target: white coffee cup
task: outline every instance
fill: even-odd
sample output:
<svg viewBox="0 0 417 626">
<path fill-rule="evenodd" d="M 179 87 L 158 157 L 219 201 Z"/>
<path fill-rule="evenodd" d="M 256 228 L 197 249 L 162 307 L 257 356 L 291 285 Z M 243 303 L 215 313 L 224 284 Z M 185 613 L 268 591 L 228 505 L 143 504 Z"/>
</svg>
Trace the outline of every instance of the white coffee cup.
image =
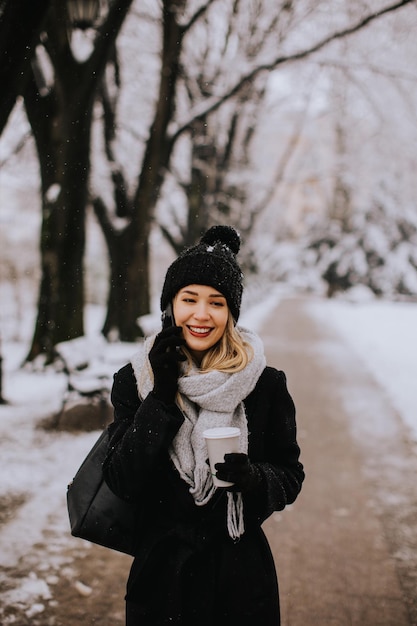
<svg viewBox="0 0 417 626">
<path fill-rule="evenodd" d="M 239 445 L 240 429 L 235 427 L 218 427 L 205 430 L 203 433 L 207 446 L 211 471 L 213 478 L 213 482 L 215 486 L 222 487 L 232 486 L 235 483 L 219 480 L 216 476 L 215 463 L 224 463 L 224 455 L 228 453 L 239 452 Z"/>
</svg>

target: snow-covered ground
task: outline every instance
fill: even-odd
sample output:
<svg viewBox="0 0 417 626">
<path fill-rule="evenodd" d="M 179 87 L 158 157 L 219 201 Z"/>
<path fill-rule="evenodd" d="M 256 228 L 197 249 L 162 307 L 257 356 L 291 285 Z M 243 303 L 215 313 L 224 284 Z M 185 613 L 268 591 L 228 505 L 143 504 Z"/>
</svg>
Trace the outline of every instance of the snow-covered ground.
<svg viewBox="0 0 417 626">
<path fill-rule="evenodd" d="M 341 300 L 312 300 L 307 309 L 323 324 L 332 326 L 356 352 L 371 372 L 374 378 L 385 391 L 393 406 L 399 414 L 414 440 L 417 441 L 417 304 L 405 302 L 392 302 L 373 300 L 360 303 L 353 303 Z"/>
<path fill-rule="evenodd" d="M 70 566 L 62 557 L 62 548 L 73 545 L 86 550 L 88 545 L 70 536 L 65 501 L 66 487 L 87 452 L 97 437 L 97 432 L 74 434 L 62 432 L 47 432 L 36 427 L 40 419 L 56 411 L 59 407 L 65 385 L 64 375 L 51 371 L 30 372 L 19 367 L 28 346 L 6 342 L 3 346 L 4 368 L 3 394 L 10 403 L 0 407 L 0 455 L 1 459 L 0 494 L 2 501 L 17 505 L 16 512 L 10 519 L 0 520 L 0 563 L 0 583 L 7 577 L 6 569 L 16 567 L 22 557 L 33 571 L 0 595 L 0 622 L 5 623 L 2 618 L 2 606 L 18 605 L 25 608 L 28 616 L 43 612 L 43 601 L 51 597 L 50 587 L 54 582 L 51 570 Z M 417 387 L 415 383 L 417 371 L 417 304 L 382 302 L 375 300 L 354 303 L 342 300 L 322 300 L 314 298 L 308 301 L 308 312 L 323 324 L 329 325 L 357 352 L 388 396 L 410 431 L 413 438 L 417 441 Z M 258 330 L 269 311 L 279 303 L 281 292 L 277 291 L 241 316 L 241 324 Z M 128 359 L 134 347 L 114 346 L 111 358 L 107 358 L 107 367 L 113 371 Z M 49 563 L 48 576 L 39 577 L 41 559 Z M 148 333 L 157 320 L 151 317 L 148 321 Z"/>
</svg>

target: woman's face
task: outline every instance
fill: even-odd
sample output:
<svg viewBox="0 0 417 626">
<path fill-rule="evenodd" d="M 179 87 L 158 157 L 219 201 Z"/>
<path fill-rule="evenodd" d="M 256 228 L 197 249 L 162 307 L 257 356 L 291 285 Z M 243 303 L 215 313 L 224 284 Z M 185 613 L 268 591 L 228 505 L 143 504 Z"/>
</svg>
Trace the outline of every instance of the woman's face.
<svg viewBox="0 0 417 626">
<path fill-rule="evenodd" d="M 182 327 L 183 335 L 188 348 L 195 359 L 200 362 L 206 352 L 220 340 L 225 330 L 228 319 L 229 311 L 226 299 L 219 291 L 209 286 L 193 284 L 185 287 L 176 294 L 173 303 L 173 311 L 176 325 Z"/>
</svg>

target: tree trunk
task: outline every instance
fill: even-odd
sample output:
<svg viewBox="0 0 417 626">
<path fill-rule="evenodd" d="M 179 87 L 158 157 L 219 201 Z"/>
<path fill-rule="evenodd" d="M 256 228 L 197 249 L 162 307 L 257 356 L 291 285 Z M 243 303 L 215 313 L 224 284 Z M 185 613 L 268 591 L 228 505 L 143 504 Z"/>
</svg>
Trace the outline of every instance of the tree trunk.
<svg viewBox="0 0 417 626">
<path fill-rule="evenodd" d="M 40 163 L 42 196 L 42 227 L 40 248 L 42 277 L 39 291 L 38 312 L 32 344 L 28 357 L 29 361 L 44 352 L 50 360 L 53 355 L 53 349 L 56 343 L 81 336 L 84 332 L 83 317 L 84 295 L 83 263 L 85 244 L 85 211 L 88 189 L 91 114 L 92 102 L 86 102 L 82 98 L 76 99 L 78 106 L 65 107 L 66 99 L 52 94 L 44 99 L 38 97 L 34 84 L 30 84 L 25 95 L 26 110 L 34 133 Z M 75 75 L 72 80 L 67 79 L 67 87 L 61 91 L 65 93 L 70 89 L 75 96 L 79 85 Z"/>
<path fill-rule="evenodd" d="M 141 237 L 137 237 L 137 231 L 134 227 L 134 222 L 130 222 L 122 231 L 115 230 L 108 219 L 105 205 L 100 198 L 96 198 L 93 203 L 95 211 L 106 241 L 110 262 L 110 278 L 106 318 L 101 332 L 107 337 L 115 336 L 122 341 L 135 341 L 138 337 L 143 336 L 143 332 L 138 323 L 138 318 L 150 311 L 149 252 L 150 221 L 142 224 L 140 229 Z"/>
<path fill-rule="evenodd" d="M 37 38 L 51 0 L 36 0 L 36 2 L 27 2 L 27 0 L 4 0 L 0 5 L 0 56 L 2 60 L 0 66 L 0 81 L 2 94 L 0 100 L 0 135 L 6 125 L 9 115 L 14 106 L 17 96 L 23 91 L 26 79 L 30 70 L 30 64 Z"/>
<path fill-rule="evenodd" d="M 191 168 L 190 184 L 186 188 L 188 202 L 187 221 L 187 228 L 180 246 L 181 248 L 195 245 L 203 233 L 210 226 L 210 210 L 214 205 L 216 193 L 216 179 L 218 175 L 216 147 L 214 141 L 207 131 L 208 127 L 208 121 L 205 117 L 195 121 L 192 127 L 191 137 L 192 141 Z"/>
<path fill-rule="evenodd" d="M 27 359 L 31 360 L 44 353 L 48 361 L 54 357 L 54 345 L 83 335 L 84 286 L 83 265 L 85 242 L 85 211 L 88 195 L 88 182 L 90 166 L 90 129 L 95 89 L 86 80 L 83 67 L 72 58 L 68 43 L 65 22 L 52 13 L 48 15 L 50 20 L 54 17 L 53 27 L 49 22 L 48 43 L 51 47 L 51 57 L 56 69 L 65 67 L 65 71 L 56 71 L 54 83 L 46 95 L 40 96 L 33 73 L 24 93 L 26 110 L 34 135 L 40 167 L 42 202 L 42 227 L 40 243 L 41 265 L 41 279 L 38 303 L 38 312 L 31 346 Z"/>
<path fill-rule="evenodd" d="M 138 316 L 150 312 L 149 293 L 149 239 L 154 211 L 169 163 L 174 143 L 168 140 L 168 126 L 174 115 L 176 90 L 179 73 L 179 63 L 184 32 L 177 19 L 185 5 L 185 0 L 165 0 L 163 7 L 163 42 L 159 92 L 154 119 L 146 148 L 137 190 L 135 197 L 132 223 L 133 233 L 133 247 L 131 261 L 128 271 L 129 297 L 133 300 L 128 310 L 131 316 L 130 323 L 135 324 Z"/>
<path fill-rule="evenodd" d="M 114 196 L 117 207 L 115 212 L 119 214 L 121 195 L 125 216 L 127 205 L 130 219 L 122 232 L 113 227 L 103 200 L 99 198 L 94 199 L 94 208 L 106 240 L 110 259 L 111 276 L 108 299 L 108 309 L 103 331 L 106 336 L 114 332 L 121 340 L 132 341 L 143 334 L 138 324 L 138 317 L 150 312 L 149 240 L 154 211 L 169 162 L 174 142 L 169 140 L 167 130 L 174 113 L 176 88 L 179 71 L 179 60 L 184 29 L 177 23 L 177 17 L 185 4 L 185 0 L 163 0 L 163 42 L 159 92 L 154 117 L 146 147 L 136 190 L 133 197 L 129 199 L 120 191 L 126 187 L 113 177 Z M 107 146 L 108 153 L 112 154 L 111 147 Z M 119 172 L 118 177 L 123 175 Z"/>
<path fill-rule="evenodd" d="M 33 73 L 25 91 L 25 105 L 35 139 L 40 164 L 42 199 L 41 267 L 42 271 L 38 305 L 38 313 L 31 347 L 27 359 L 32 360 L 40 354 L 46 354 L 48 361 L 54 357 L 54 344 L 84 335 L 84 290 L 83 264 L 85 244 L 85 212 L 89 194 L 88 185 L 90 166 L 90 140 L 92 112 L 97 87 L 101 80 L 108 57 L 114 48 L 114 43 L 132 0 L 116 0 L 111 4 L 107 18 L 97 31 L 97 36 L 90 57 L 82 63 L 77 61 L 72 54 L 68 39 L 69 26 L 60 0 L 52 0 L 46 26 L 47 36 L 43 39 L 46 51 L 54 68 L 54 81 L 47 93 L 39 94 Z"/>
<path fill-rule="evenodd" d="M 120 341 L 134 342 L 139 336 L 143 336 L 143 332 L 138 324 L 137 319 L 142 312 L 148 312 L 149 298 L 149 286 L 146 280 L 147 275 L 146 271 L 149 253 L 146 240 L 146 247 L 134 256 L 135 245 L 132 226 L 128 226 L 122 233 L 108 232 L 106 238 L 110 259 L 110 280 L 107 304 L 107 313 L 102 332 L 107 337 L 115 333 Z M 141 279 L 138 277 L 145 272 Z M 136 266 L 132 261 L 136 259 Z M 145 292 L 140 290 L 146 288 Z"/>
</svg>

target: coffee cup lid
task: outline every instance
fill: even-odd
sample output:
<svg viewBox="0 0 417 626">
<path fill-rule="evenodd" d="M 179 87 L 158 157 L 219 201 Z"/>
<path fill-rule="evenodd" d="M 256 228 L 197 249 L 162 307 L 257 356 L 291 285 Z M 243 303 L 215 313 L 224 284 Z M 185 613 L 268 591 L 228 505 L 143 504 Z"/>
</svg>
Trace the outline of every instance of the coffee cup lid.
<svg viewBox="0 0 417 626">
<path fill-rule="evenodd" d="M 208 439 L 217 439 L 222 438 L 240 436 L 240 428 L 234 427 L 216 427 L 218 428 L 213 428 L 203 431 L 203 436 Z"/>
</svg>

